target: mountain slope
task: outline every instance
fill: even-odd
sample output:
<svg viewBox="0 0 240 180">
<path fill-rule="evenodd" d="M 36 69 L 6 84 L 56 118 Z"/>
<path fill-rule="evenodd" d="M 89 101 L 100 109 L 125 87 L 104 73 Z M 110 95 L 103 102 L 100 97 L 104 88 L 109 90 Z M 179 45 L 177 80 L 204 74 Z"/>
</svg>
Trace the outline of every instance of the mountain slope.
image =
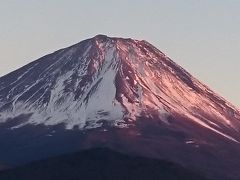
<svg viewBox="0 0 240 180">
<path fill-rule="evenodd" d="M 36 180 L 54 180 L 52 179 L 61 180 L 74 180 L 78 179 L 91 180 L 95 179 L 102 180 L 132 180 L 136 179 L 141 180 L 158 180 L 162 179 L 173 180 L 205 180 L 207 179 L 180 166 L 166 161 L 153 159 L 149 159 L 140 157 L 135 157 L 129 156 L 106 149 L 92 149 L 85 151 L 81 152 L 72 154 L 64 155 L 36 162 L 14 169 L 3 172 L 0 172 L 0 179 L 3 180 L 26 180 L 34 178 Z"/>
<path fill-rule="evenodd" d="M 92 38 L 45 56 L 9 74 L 0 78 L 0 161 L 12 164 L 20 164 L 60 154 L 93 147 L 107 147 L 124 153 L 168 160 L 205 173 L 210 177 L 221 179 L 240 179 L 239 169 L 240 157 L 240 113 L 238 109 L 193 77 L 164 54 L 146 41 L 118 38 L 112 38 L 101 35 Z"/>
</svg>

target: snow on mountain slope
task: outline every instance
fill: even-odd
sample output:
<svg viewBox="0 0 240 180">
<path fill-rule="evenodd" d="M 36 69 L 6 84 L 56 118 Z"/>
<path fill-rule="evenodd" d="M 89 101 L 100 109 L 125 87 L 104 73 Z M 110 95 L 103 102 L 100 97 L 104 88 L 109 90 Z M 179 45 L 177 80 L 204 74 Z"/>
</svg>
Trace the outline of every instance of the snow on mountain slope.
<svg viewBox="0 0 240 180">
<path fill-rule="evenodd" d="M 101 127 L 107 125 L 122 128 L 128 128 L 135 125 L 139 118 L 155 119 L 171 127 L 171 118 L 184 117 L 187 122 L 196 124 L 201 128 L 207 129 L 229 140 L 239 143 L 240 139 L 239 135 L 240 127 L 240 112 L 230 103 L 212 91 L 206 86 L 193 77 L 164 54 L 147 42 L 129 39 L 115 38 L 111 38 L 101 35 L 99 35 L 91 39 L 86 40 L 67 48 L 63 49 L 41 58 L 5 76 L 0 78 L 0 123 L 5 123 L 24 114 L 29 116 L 21 121 L 15 123 L 12 128 L 20 128 L 28 124 L 39 125 L 37 124 L 51 125 L 64 124 L 67 129 L 79 128 L 80 129 L 89 129 Z"/>
</svg>

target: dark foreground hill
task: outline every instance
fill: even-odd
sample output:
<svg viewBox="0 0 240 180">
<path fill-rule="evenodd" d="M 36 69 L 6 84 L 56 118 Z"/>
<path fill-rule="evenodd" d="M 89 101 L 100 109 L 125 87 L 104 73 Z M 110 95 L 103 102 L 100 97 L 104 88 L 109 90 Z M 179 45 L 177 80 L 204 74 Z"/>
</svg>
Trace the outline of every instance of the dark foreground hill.
<svg viewBox="0 0 240 180">
<path fill-rule="evenodd" d="M 134 157 L 126 155 L 104 148 L 99 148 L 97 149 L 93 149 L 80 152 L 47 159 L 35 162 L 10 170 L 5 171 L 0 173 L 0 179 L 3 180 L 69 180 L 128 180 L 132 179 L 137 180 L 208 180 L 194 172 L 192 172 L 179 165 L 163 160 L 158 160 L 139 157 Z"/>
</svg>

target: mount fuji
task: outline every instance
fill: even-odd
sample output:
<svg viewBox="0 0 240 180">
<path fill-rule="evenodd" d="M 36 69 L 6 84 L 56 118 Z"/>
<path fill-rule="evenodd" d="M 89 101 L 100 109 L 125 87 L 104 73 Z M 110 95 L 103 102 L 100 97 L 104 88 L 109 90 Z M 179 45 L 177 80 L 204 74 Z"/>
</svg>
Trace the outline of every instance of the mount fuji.
<svg viewBox="0 0 240 180">
<path fill-rule="evenodd" d="M 0 161 L 8 164 L 19 165 L 36 160 L 70 152 L 97 147 L 106 147 L 124 153 L 160 159 L 166 159 L 180 164 L 190 169 L 200 171 L 208 177 L 215 179 L 240 179 L 240 110 L 191 75 L 162 52 L 148 42 L 130 39 L 108 37 L 104 35 L 98 35 L 91 38 L 43 57 L 23 67 L 0 78 Z"/>
</svg>

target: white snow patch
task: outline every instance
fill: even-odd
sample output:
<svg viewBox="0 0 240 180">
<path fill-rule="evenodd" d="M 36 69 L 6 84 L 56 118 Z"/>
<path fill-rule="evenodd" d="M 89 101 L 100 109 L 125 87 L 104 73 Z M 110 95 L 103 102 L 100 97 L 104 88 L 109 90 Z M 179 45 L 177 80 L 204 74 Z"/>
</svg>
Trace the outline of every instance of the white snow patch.
<svg viewBox="0 0 240 180">
<path fill-rule="evenodd" d="M 184 143 L 189 144 L 194 144 L 196 142 L 192 140 L 189 140 Z"/>
<path fill-rule="evenodd" d="M 93 77 L 95 79 L 84 87 L 84 94 L 82 94 L 78 100 L 74 100 L 74 93 L 70 92 L 68 93 L 64 92 L 65 82 L 69 80 L 74 72 L 75 71 L 70 71 L 58 78 L 55 87 L 52 88 L 50 100 L 48 104 L 44 104 L 42 108 L 40 109 L 36 107 L 31 104 L 27 105 L 22 102 L 18 102 L 18 99 L 24 92 L 15 97 L 13 104 L 13 111 L 9 111 L 4 115 L 4 119 L 8 119 L 5 117 L 15 117 L 22 114 L 34 113 L 27 122 L 18 125 L 13 128 L 18 128 L 23 126 L 29 123 L 33 124 L 37 124 L 54 125 L 64 123 L 67 129 L 71 129 L 77 126 L 81 129 L 84 128 L 88 129 L 100 127 L 103 125 L 103 121 L 109 121 L 109 123 L 114 125 L 120 128 L 123 128 L 127 126 L 123 120 L 124 110 L 119 102 L 115 101 L 116 92 L 115 79 L 118 68 L 118 64 L 119 60 L 115 58 L 114 54 L 115 52 L 115 47 L 110 47 L 106 53 L 104 59 L 102 67 L 97 67 L 99 71 L 97 75 Z M 27 90 L 34 86 L 38 81 L 31 86 Z M 30 108 L 25 108 L 28 106 Z"/>
</svg>

